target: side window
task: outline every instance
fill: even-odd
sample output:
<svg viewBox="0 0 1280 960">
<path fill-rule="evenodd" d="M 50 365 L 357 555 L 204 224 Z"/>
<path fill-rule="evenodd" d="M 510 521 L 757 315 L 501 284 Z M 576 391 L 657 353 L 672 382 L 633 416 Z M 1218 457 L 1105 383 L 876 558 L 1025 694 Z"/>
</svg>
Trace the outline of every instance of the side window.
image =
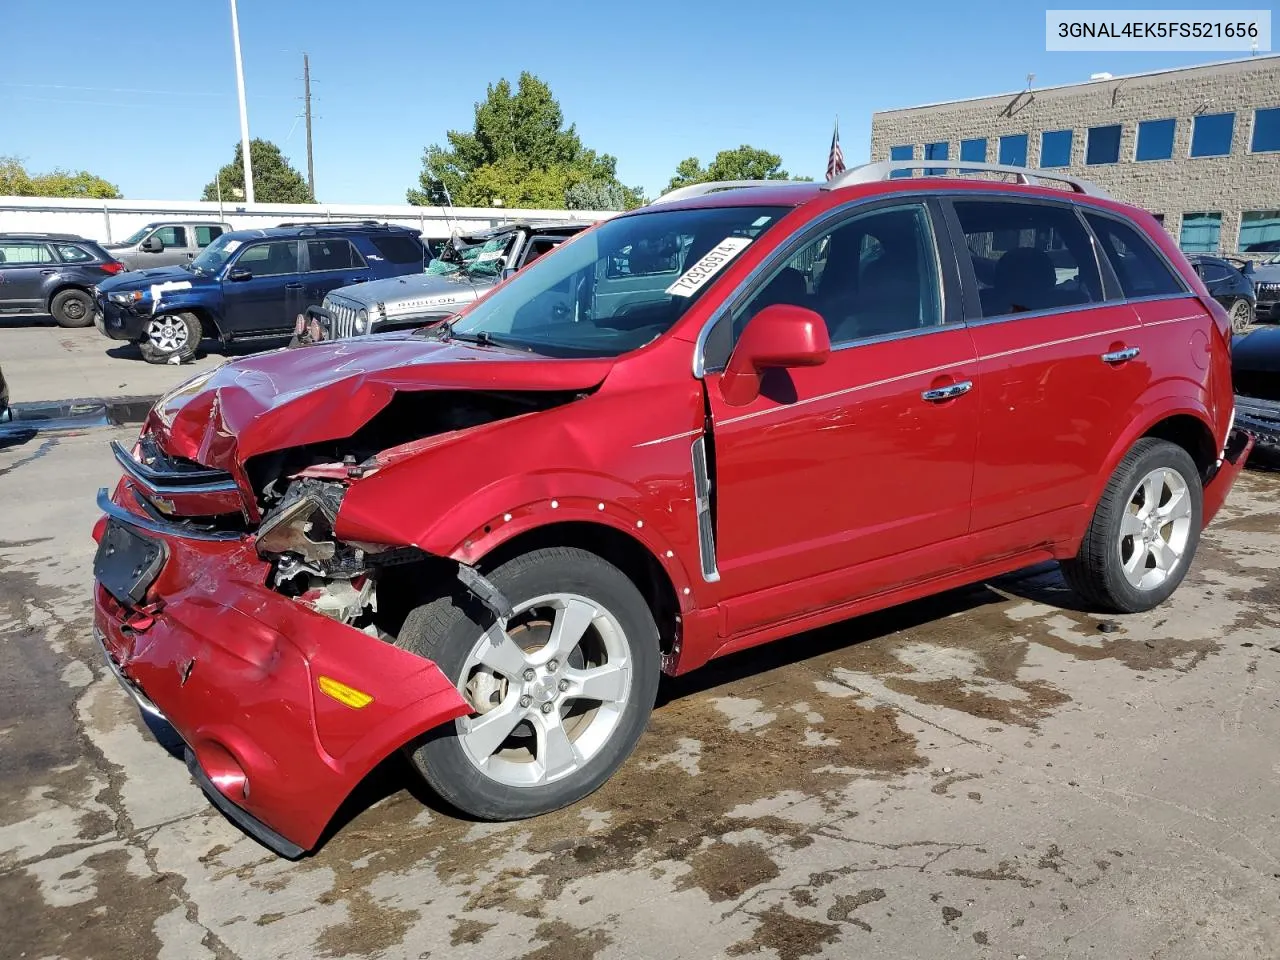
<svg viewBox="0 0 1280 960">
<path fill-rule="evenodd" d="M 94 257 L 84 250 L 77 246 L 72 244 L 54 244 L 55 248 L 59 256 L 63 262 L 72 263 L 88 262 L 94 260 Z"/>
<path fill-rule="evenodd" d="M 527 248 L 522 268 L 528 266 L 540 257 L 551 251 L 560 242 L 556 239 L 545 237 L 531 239 Z"/>
<path fill-rule="evenodd" d="M 235 267 L 248 270 L 256 277 L 265 277 L 291 274 L 299 272 L 299 241 L 274 241 L 249 247 L 240 255 Z"/>
<path fill-rule="evenodd" d="M 1127 298 L 1176 294 L 1185 292 L 1183 285 L 1147 240 L 1132 226 L 1115 219 L 1087 213 L 1085 219 L 1098 238 L 1102 253 L 1108 260 L 1120 283 L 1123 294 Z"/>
<path fill-rule="evenodd" d="M 46 245 L 41 243 L 21 242 L 0 242 L 0 265 L 9 266 L 26 266 L 53 263 L 54 259 L 52 253 Z"/>
<path fill-rule="evenodd" d="M 307 243 L 310 272 L 317 272 L 365 267 L 364 260 L 348 240 L 341 238 L 308 239 Z"/>
<path fill-rule="evenodd" d="M 167 226 L 161 228 L 154 233 L 159 237 L 164 244 L 166 248 L 174 247 L 181 248 L 185 248 L 187 244 L 185 228 L 178 226 Z"/>
<path fill-rule="evenodd" d="M 424 249 L 421 243 L 414 237 L 402 234 L 387 234 L 385 235 L 372 235 L 367 238 L 381 256 L 394 264 L 424 263 Z M 439 254 L 427 254 L 428 258 Z"/>
<path fill-rule="evenodd" d="M 617 251 L 608 258 L 605 274 L 605 279 L 614 279 L 675 274 L 680 268 L 685 250 L 692 240 L 692 236 L 665 235 L 654 238 L 644 238 Z"/>
<path fill-rule="evenodd" d="M 825 320 L 832 345 L 941 325 L 942 319 L 940 286 L 935 241 L 925 207 L 915 204 L 878 210 L 851 218 L 805 244 L 778 269 L 733 318 L 735 340 L 751 317 L 768 305 L 783 304 L 800 306 L 817 311 Z"/>
<path fill-rule="evenodd" d="M 196 226 L 194 230 L 197 246 L 202 249 L 207 246 L 224 232 L 223 228 L 218 226 Z"/>
<path fill-rule="evenodd" d="M 954 208 L 964 234 L 978 288 L 981 316 L 985 318 L 1035 311 L 1049 310 L 1102 301 L 1102 287 L 1091 239 L 1071 207 L 1057 204 L 985 200 L 954 202 Z"/>
</svg>

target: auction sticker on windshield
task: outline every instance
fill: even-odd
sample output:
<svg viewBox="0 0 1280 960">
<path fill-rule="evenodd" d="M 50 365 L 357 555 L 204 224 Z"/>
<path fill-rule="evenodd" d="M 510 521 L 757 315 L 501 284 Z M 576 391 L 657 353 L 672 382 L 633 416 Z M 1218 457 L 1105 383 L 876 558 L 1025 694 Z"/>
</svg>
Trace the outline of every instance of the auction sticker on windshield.
<svg viewBox="0 0 1280 960">
<path fill-rule="evenodd" d="M 669 287 L 664 291 L 668 294 L 685 297 L 691 296 L 711 279 L 739 253 L 752 242 L 751 238 L 743 237 L 728 237 L 723 240 L 689 269 Z"/>
</svg>

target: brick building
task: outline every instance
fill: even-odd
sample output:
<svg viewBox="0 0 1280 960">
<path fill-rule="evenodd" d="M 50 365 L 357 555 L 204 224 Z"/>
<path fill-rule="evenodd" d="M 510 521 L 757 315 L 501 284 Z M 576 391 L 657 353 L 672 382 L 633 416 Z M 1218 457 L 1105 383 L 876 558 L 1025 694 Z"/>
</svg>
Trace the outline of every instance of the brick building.
<svg viewBox="0 0 1280 960">
<path fill-rule="evenodd" d="M 1187 252 L 1280 251 L 1280 56 L 1259 56 L 1227 62 L 1118 77 L 1100 75 L 1088 82 L 879 112 L 872 117 L 872 159 L 959 159 L 1055 169 L 1096 182 L 1115 197 L 1153 212 Z"/>
</svg>

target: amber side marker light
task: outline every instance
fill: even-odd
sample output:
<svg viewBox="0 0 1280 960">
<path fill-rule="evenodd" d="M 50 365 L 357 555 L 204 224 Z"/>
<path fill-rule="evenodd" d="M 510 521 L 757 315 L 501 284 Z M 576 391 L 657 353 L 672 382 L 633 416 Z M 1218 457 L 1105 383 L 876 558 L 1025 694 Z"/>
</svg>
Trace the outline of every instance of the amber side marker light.
<svg viewBox="0 0 1280 960">
<path fill-rule="evenodd" d="M 320 691 L 329 697 L 353 709 L 362 709 L 375 699 L 370 695 L 324 675 L 318 677 L 317 684 Z"/>
</svg>

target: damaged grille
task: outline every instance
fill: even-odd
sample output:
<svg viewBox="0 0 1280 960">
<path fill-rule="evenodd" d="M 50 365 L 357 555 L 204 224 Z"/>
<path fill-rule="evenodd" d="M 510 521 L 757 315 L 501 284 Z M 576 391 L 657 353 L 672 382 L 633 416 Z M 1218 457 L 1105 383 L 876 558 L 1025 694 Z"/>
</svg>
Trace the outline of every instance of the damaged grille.
<svg viewBox="0 0 1280 960">
<path fill-rule="evenodd" d="M 228 514 L 243 514 L 244 502 L 239 487 L 230 473 L 168 455 L 151 436 L 143 436 L 133 454 L 118 442 L 111 443 L 113 454 L 125 473 L 131 487 L 156 510 L 168 517 L 210 517 Z"/>
</svg>

